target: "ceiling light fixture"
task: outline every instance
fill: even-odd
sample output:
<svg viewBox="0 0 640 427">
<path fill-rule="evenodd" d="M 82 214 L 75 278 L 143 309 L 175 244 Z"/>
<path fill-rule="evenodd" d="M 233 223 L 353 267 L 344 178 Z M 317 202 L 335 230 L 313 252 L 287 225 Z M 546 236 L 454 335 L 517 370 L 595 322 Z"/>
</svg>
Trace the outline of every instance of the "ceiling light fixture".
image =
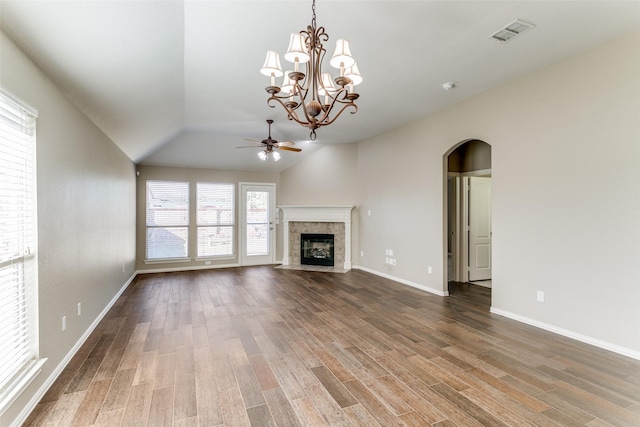
<svg viewBox="0 0 640 427">
<path fill-rule="evenodd" d="M 311 25 L 298 33 L 291 34 L 289 48 L 284 56 L 286 60 L 294 64 L 294 70 L 282 72 L 279 55 L 276 51 L 268 51 L 261 73 L 271 78 L 271 84 L 265 89 L 270 95 L 266 103 L 272 108 L 276 108 L 273 103 L 279 103 L 287 112 L 288 118 L 310 129 L 310 140 L 315 141 L 317 128 L 331 124 L 349 107 L 353 108 L 352 115 L 358 110 L 357 106 L 354 102 L 359 96 L 352 88 L 363 81 L 355 61 L 351 54 L 348 41 L 344 39 L 337 39 L 335 52 L 329 61 L 330 65 L 340 70 L 340 75 L 332 80 L 331 74 L 322 72 L 322 64 L 326 51 L 322 43 L 328 41 L 329 37 L 324 28 L 316 26 L 315 0 L 313 0 Z M 282 86 L 276 86 L 275 78 L 284 75 Z M 299 71 L 300 64 L 306 64 L 306 73 Z"/>
<path fill-rule="evenodd" d="M 274 162 L 280 161 L 281 157 L 280 153 L 277 152 L 272 150 L 272 147 L 264 147 L 266 148 L 262 151 L 258 152 L 258 156 L 261 160 L 266 162 L 268 159 L 272 158 Z"/>
</svg>

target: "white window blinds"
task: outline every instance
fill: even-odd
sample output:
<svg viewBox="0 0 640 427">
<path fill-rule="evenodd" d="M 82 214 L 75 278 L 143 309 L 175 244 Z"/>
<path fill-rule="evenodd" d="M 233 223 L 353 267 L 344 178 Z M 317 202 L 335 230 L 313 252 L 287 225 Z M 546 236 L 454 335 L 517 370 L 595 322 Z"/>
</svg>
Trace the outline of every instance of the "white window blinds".
<svg viewBox="0 0 640 427">
<path fill-rule="evenodd" d="M 234 252 L 233 242 L 235 217 L 234 200 L 234 184 L 206 183 L 198 182 L 197 187 L 197 238 L 198 242 L 197 257 L 232 256 Z"/>
<path fill-rule="evenodd" d="M 146 202 L 146 260 L 186 259 L 188 255 L 189 199 L 189 182 L 156 181 L 147 181 Z"/>
<path fill-rule="evenodd" d="M 38 360 L 37 315 L 37 286 L 35 160 L 36 112 L 0 87 L 0 368 L 0 416 L 39 371 L 45 360 Z"/>
</svg>

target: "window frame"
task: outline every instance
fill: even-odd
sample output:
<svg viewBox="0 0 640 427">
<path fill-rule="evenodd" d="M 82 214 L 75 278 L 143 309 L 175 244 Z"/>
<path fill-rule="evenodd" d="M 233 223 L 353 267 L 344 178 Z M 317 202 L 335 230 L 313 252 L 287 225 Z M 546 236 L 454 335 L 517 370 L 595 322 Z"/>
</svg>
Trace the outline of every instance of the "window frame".
<svg viewBox="0 0 640 427">
<path fill-rule="evenodd" d="M 231 259 L 236 257 L 237 248 L 236 239 L 236 232 L 237 228 L 236 219 L 237 212 L 236 199 L 236 187 L 234 183 L 199 181 L 196 184 L 196 192 L 195 203 L 196 219 L 195 223 L 196 249 L 195 260 L 202 260 L 225 259 Z M 200 185 L 222 186 L 227 187 L 231 199 L 231 203 L 230 207 L 231 211 L 231 219 L 230 223 L 216 224 L 204 222 L 201 217 Z M 204 228 L 231 228 L 231 252 L 217 255 L 200 255 L 200 230 Z"/>
<path fill-rule="evenodd" d="M 150 179 L 145 182 L 145 263 L 187 262 L 190 261 L 190 238 L 189 238 L 191 227 L 191 183 L 188 181 L 160 180 Z M 186 185 L 186 204 L 185 223 L 163 224 L 164 225 L 149 224 L 150 203 L 149 196 L 149 183 L 179 184 Z M 186 230 L 184 237 L 186 239 L 185 246 L 185 255 L 174 257 L 159 257 L 149 258 L 149 231 L 153 229 L 182 229 Z"/>
<path fill-rule="evenodd" d="M 5 185 L 0 185 L 0 191 L 5 188 L 6 192 L 0 196 L 8 206 L 21 206 L 20 213 L 6 215 L 5 231 L 10 230 L 5 236 L 4 244 L 11 248 L 0 262 L 0 278 L 5 278 L 0 283 L 0 290 L 14 297 L 10 300 L 3 299 L 3 310 L 8 310 L 2 319 L 10 325 L 17 323 L 18 332 L 6 324 L 0 324 L 1 338 L 4 344 L 5 338 L 19 342 L 17 346 L 4 348 L 0 354 L 18 361 L 2 378 L 0 385 L 0 417 L 4 413 L 40 372 L 47 359 L 39 357 L 37 243 L 36 128 L 37 111 L 4 88 L 0 86 L 0 151 L 8 153 L 5 161 L 12 166 L 5 169 L 14 171 L 13 176 L 6 172 L 3 176 L 6 180 Z M 6 239 L 7 235 L 16 237 Z M 3 216 L 0 216 L 1 226 Z"/>
</svg>

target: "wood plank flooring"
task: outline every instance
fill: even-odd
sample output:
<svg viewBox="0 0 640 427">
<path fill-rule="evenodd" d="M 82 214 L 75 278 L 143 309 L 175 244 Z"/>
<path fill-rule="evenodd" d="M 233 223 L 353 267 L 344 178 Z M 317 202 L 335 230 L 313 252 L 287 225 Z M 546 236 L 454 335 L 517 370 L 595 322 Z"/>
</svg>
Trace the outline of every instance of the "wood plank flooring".
<svg viewBox="0 0 640 427">
<path fill-rule="evenodd" d="M 468 285 L 456 285 L 445 299 L 360 271 L 337 274 L 288 270 L 264 266 L 218 270 L 139 275 L 82 347 L 24 424 L 55 426 L 408 426 L 640 426 L 640 362 L 488 313 L 491 289 Z"/>
</svg>

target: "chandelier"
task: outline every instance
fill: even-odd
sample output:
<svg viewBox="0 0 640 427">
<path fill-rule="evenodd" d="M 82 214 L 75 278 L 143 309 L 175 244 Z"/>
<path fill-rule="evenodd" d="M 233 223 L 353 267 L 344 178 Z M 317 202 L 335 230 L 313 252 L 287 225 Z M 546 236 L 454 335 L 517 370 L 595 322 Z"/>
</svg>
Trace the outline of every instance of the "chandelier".
<svg viewBox="0 0 640 427">
<path fill-rule="evenodd" d="M 273 109 L 278 102 L 286 111 L 288 118 L 310 129 L 310 139 L 315 142 L 317 129 L 331 124 L 348 108 L 352 108 L 351 114 L 357 113 L 357 106 L 354 102 L 359 96 L 354 90 L 354 86 L 360 84 L 363 80 L 354 59 L 351 54 L 348 41 L 344 39 L 337 39 L 335 52 L 329 62 L 331 66 L 340 70 L 340 75 L 333 80 L 329 72 L 322 73 L 322 64 L 326 51 L 322 44 L 330 39 L 324 28 L 316 26 L 315 0 L 313 0 L 311 25 L 298 33 L 291 34 L 289 48 L 283 57 L 294 65 L 293 71 L 282 72 L 279 55 L 276 51 L 268 51 L 261 73 L 271 78 L 270 86 L 265 89 L 270 95 L 266 103 Z M 276 86 L 275 79 L 283 76 L 282 86 Z M 300 72 L 300 64 L 306 64 L 306 73 Z"/>
</svg>

